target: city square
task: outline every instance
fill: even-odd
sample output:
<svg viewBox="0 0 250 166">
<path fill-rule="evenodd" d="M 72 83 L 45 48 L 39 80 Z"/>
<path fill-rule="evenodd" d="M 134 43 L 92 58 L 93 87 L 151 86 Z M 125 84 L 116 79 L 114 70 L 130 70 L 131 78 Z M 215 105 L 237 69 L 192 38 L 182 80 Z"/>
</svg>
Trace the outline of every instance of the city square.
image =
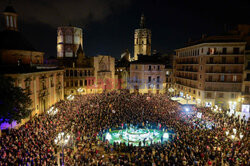
<svg viewBox="0 0 250 166">
<path fill-rule="evenodd" d="M 39 0 L 32 1 L 22 0 L 1 0 L 0 5 L 0 142 L 0 166 L 246 166 L 250 165 L 249 154 L 250 78 L 250 7 L 248 1 L 223 0 L 219 1 L 151 0 Z"/>
</svg>

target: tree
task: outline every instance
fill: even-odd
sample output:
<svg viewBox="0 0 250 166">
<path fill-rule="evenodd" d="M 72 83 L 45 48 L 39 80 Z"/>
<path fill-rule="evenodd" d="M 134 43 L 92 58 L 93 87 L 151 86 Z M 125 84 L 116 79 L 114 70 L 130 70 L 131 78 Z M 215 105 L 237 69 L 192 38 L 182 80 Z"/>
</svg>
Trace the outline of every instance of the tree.
<svg viewBox="0 0 250 166">
<path fill-rule="evenodd" d="M 23 119 L 29 116 L 31 112 L 29 108 L 32 102 L 28 94 L 22 88 L 14 86 L 14 82 L 13 78 L 0 75 L 0 123 L 6 122 L 8 123 L 12 123 L 13 121 L 17 121 L 17 123 L 20 123 L 22 118 Z"/>
</svg>

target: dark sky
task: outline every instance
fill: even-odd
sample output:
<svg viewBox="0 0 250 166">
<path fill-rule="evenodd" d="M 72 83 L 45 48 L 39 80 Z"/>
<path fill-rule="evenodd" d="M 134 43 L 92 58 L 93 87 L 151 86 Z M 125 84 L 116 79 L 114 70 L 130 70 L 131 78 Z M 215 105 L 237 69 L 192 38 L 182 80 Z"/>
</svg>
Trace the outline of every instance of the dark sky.
<svg viewBox="0 0 250 166">
<path fill-rule="evenodd" d="M 56 56 L 56 45 L 57 27 L 59 26 L 71 24 L 75 26 L 83 28 L 84 48 L 87 56 L 94 56 L 98 54 L 107 54 L 118 58 L 127 47 L 133 56 L 133 45 L 134 29 L 139 27 L 139 22 L 142 11 L 146 18 L 146 26 L 152 30 L 152 50 L 157 50 L 163 53 L 180 47 L 190 38 L 195 39 L 199 38 L 203 33 L 210 34 L 214 34 L 223 32 L 225 24 L 229 26 L 242 23 L 246 24 L 250 24 L 250 2 L 247 0 L 156 0 L 12 0 L 13 5 L 19 15 L 19 28 L 38 50 L 44 51 L 46 56 Z M 0 3 L 1 10 L 3 10 L 7 4 L 8 0 L 1 0 Z"/>
</svg>

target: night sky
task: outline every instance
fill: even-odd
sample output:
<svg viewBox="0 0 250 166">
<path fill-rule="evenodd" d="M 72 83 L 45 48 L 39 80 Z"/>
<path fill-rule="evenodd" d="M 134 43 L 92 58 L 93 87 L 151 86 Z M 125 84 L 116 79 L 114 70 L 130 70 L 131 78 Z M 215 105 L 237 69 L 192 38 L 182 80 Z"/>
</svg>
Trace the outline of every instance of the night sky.
<svg viewBox="0 0 250 166">
<path fill-rule="evenodd" d="M 246 0 L 162 0 L 14 0 L 11 2 L 19 15 L 19 28 L 35 47 L 40 51 L 44 51 L 46 57 L 52 56 L 56 58 L 56 47 L 57 27 L 70 24 L 74 26 L 83 28 L 84 48 L 87 56 L 94 56 L 98 54 L 104 54 L 113 56 L 117 58 L 125 49 L 129 49 L 133 56 L 133 44 L 134 30 L 139 27 L 141 13 L 143 12 L 146 18 L 146 27 L 152 30 L 152 50 L 156 50 L 163 53 L 183 46 L 186 41 L 190 38 L 194 40 L 200 38 L 202 34 L 217 34 L 223 32 L 225 27 L 230 28 L 237 24 L 250 24 L 250 2 Z M 8 0 L 1 0 L 0 3 L 1 10 L 3 11 L 7 4 Z"/>
</svg>

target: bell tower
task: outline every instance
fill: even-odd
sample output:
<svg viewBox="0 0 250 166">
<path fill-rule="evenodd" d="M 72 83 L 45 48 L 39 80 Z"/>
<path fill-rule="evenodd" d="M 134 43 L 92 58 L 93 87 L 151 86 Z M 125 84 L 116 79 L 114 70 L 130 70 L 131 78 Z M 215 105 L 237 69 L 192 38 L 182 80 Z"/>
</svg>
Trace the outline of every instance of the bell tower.
<svg viewBox="0 0 250 166">
<path fill-rule="evenodd" d="M 9 1 L 8 5 L 5 9 L 3 13 L 5 22 L 5 29 L 7 30 L 11 30 L 18 31 L 17 24 L 17 18 L 18 16 L 10 1 Z"/>
<path fill-rule="evenodd" d="M 140 28 L 135 30 L 134 39 L 134 60 L 138 60 L 138 55 L 141 55 L 139 54 L 150 56 L 151 54 L 151 30 L 146 28 L 145 23 L 145 18 L 143 13 L 141 16 L 140 24 Z"/>
</svg>

